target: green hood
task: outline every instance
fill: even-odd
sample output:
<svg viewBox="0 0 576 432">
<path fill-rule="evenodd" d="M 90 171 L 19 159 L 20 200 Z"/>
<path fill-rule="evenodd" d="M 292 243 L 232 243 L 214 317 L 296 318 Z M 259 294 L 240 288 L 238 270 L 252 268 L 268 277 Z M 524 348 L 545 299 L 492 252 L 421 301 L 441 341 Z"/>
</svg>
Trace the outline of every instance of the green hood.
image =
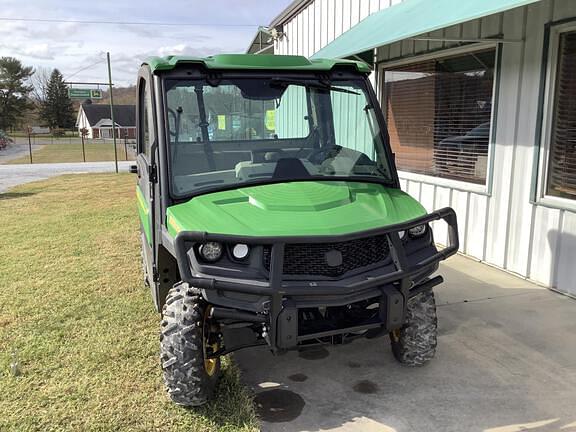
<svg viewBox="0 0 576 432">
<path fill-rule="evenodd" d="M 195 231 L 224 234 L 258 236 L 331 235 L 344 234 L 401 223 L 425 215 L 426 211 L 416 200 L 400 190 L 369 183 L 322 181 L 310 181 L 263 185 L 213 193 L 196 197 L 187 202 L 170 207 L 167 211 L 167 225 L 169 233 L 174 236 L 181 231 Z"/>
</svg>

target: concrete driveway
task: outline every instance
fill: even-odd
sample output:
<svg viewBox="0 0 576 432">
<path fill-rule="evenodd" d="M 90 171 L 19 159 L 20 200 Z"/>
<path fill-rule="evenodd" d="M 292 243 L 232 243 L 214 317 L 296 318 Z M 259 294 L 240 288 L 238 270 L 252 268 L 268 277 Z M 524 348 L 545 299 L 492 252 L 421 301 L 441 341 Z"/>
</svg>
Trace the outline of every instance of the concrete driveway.
<svg viewBox="0 0 576 432">
<path fill-rule="evenodd" d="M 57 175 L 75 173 L 84 173 L 115 172 L 115 163 L 111 162 L 62 163 L 0 165 L 0 192 L 4 192 L 17 185 L 34 181 L 41 180 Z M 118 161 L 119 172 L 127 172 L 130 165 L 136 164 L 134 162 Z"/>
<path fill-rule="evenodd" d="M 344 346 L 323 348 L 275 357 L 263 348 L 237 352 L 235 358 L 242 370 L 245 382 L 253 389 L 261 418 L 263 431 L 342 431 L 387 432 L 423 431 L 454 432 L 576 431 L 576 301 L 463 257 L 454 257 L 442 266 L 440 273 L 445 276 L 446 284 L 436 289 L 440 330 L 437 357 L 426 367 L 411 369 L 397 364 L 390 352 L 388 336 L 370 340 L 361 339 Z"/>
</svg>

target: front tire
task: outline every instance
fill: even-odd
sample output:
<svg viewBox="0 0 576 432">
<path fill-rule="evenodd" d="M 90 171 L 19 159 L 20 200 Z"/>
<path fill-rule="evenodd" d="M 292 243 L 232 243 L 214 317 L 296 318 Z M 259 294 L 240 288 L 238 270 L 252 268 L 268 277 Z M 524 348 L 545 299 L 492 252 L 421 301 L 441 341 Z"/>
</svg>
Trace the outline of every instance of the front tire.
<svg viewBox="0 0 576 432">
<path fill-rule="evenodd" d="M 175 403 L 186 406 L 199 406 L 205 404 L 213 395 L 220 373 L 220 359 L 207 359 L 205 354 L 218 348 L 213 339 L 214 335 L 210 330 L 214 325 L 208 320 L 209 306 L 195 289 L 191 288 L 185 283 L 181 283 L 174 286 L 169 292 L 163 308 L 160 339 L 160 356 L 166 388 L 170 397 Z"/>
<path fill-rule="evenodd" d="M 419 294 L 409 299 L 406 314 L 406 321 L 403 327 L 390 333 L 391 344 L 393 353 L 396 359 L 402 364 L 409 366 L 421 366 L 427 363 L 434 357 L 437 344 L 437 318 L 434 292 L 430 290 Z"/>
</svg>

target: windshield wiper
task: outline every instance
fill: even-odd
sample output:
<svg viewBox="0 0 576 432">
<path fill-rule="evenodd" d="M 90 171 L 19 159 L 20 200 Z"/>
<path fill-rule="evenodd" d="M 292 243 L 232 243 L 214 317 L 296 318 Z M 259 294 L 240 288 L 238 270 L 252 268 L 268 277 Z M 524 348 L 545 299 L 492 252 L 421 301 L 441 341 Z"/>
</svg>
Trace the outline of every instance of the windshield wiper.
<svg viewBox="0 0 576 432">
<path fill-rule="evenodd" d="M 265 177 L 257 178 L 237 183 L 222 184 L 217 186 L 212 186 L 202 187 L 195 190 L 190 190 L 176 197 L 183 202 L 197 196 L 230 190 L 235 190 L 241 188 L 257 186 L 263 186 L 271 184 L 298 182 L 311 182 L 315 181 L 330 182 L 354 182 L 375 183 L 387 186 L 393 186 L 394 182 L 390 178 L 371 175 L 330 176 L 322 175 L 312 175 L 304 177 L 296 177 L 289 179 L 275 179 L 271 177 Z"/>
<path fill-rule="evenodd" d="M 360 93 L 354 91 L 339 87 L 331 86 L 330 84 L 314 81 L 290 80 L 288 79 L 274 78 L 270 80 L 270 84 L 278 86 L 286 87 L 289 85 L 295 85 L 337 92 L 356 95 L 360 95 Z"/>
</svg>

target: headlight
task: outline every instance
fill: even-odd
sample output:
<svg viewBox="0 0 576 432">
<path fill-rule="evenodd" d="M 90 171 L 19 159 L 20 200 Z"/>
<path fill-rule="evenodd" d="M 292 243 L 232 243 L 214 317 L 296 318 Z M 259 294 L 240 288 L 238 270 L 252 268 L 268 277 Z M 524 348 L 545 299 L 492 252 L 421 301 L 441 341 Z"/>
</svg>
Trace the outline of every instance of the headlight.
<svg viewBox="0 0 576 432">
<path fill-rule="evenodd" d="M 239 243 L 239 244 L 234 245 L 232 249 L 232 254 L 234 258 L 238 260 L 242 260 L 246 258 L 249 254 L 249 249 L 248 245 Z"/>
<path fill-rule="evenodd" d="M 223 248 L 221 243 L 216 242 L 209 242 L 202 244 L 199 248 L 199 252 L 202 258 L 207 261 L 211 262 L 215 262 L 221 258 L 223 252 Z"/>
<path fill-rule="evenodd" d="M 409 229 L 408 232 L 411 237 L 419 237 L 423 236 L 426 233 L 427 225 L 425 224 L 421 225 L 419 225 L 415 227 Z"/>
<path fill-rule="evenodd" d="M 399 231 L 398 234 L 401 240 L 403 240 L 404 239 L 406 235 L 406 231 Z"/>
</svg>

